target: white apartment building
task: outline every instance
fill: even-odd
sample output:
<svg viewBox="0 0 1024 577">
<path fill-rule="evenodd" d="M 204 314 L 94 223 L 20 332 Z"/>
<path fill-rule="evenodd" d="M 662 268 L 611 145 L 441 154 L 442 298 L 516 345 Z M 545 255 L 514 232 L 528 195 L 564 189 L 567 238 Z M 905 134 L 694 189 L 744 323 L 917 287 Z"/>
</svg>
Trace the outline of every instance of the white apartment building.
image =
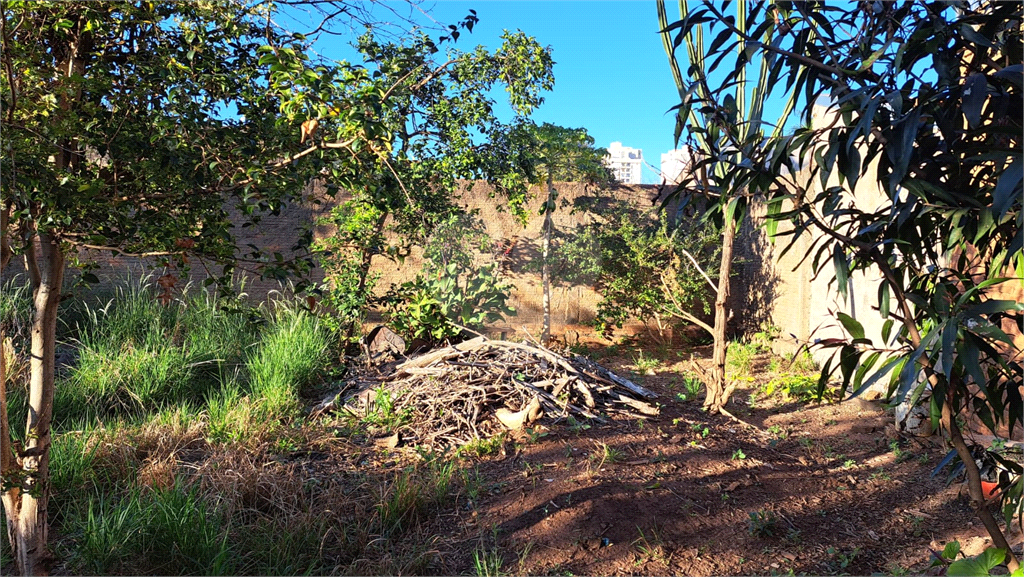
<svg viewBox="0 0 1024 577">
<path fill-rule="evenodd" d="M 608 155 L 605 160 L 605 164 L 612 172 L 615 179 L 624 184 L 642 184 L 641 168 L 643 163 L 642 150 L 623 146 L 621 142 L 612 142 L 608 149 Z"/>
<path fill-rule="evenodd" d="M 681 148 L 662 153 L 660 166 L 661 174 L 661 183 L 673 185 L 679 184 L 683 172 L 690 160 L 690 152 L 688 148 Z"/>
</svg>

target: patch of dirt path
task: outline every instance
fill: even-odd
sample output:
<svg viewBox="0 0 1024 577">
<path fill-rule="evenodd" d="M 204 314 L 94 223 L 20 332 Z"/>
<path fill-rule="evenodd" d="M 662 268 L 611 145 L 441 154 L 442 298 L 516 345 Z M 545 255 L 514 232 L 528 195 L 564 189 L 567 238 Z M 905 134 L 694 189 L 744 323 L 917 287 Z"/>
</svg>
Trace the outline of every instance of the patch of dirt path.
<svg viewBox="0 0 1024 577">
<path fill-rule="evenodd" d="M 473 572 L 474 556 L 501 556 L 504 571 L 520 574 L 599 575 L 646 574 L 855 574 L 921 572 L 928 566 L 929 552 L 956 538 L 978 553 L 989 541 L 957 484 L 947 487 L 943 475 L 929 476 L 945 452 L 937 437 L 918 439 L 898 436 L 882 406 L 852 402 L 837 404 L 762 403 L 751 408 L 745 391 L 738 391 L 729 411 L 759 428 L 749 428 L 726 417 L 701 413 L 698 401 L 682 402 L 676 397 L 682 362 L 641 381 L 660 395 L 662 414 L 645 422 L 619 420 L 605 426 L 558 426 L 534 436 L 506 457 L 480 461 L 470 478 L 478 480 L 468 493 L 476 497 L 460 510 L 439 516 L 436 531 L 445 537 L 443 572 Z M 601 359 L 608 368 L 627 375 L 631 360 Z"/>
</svg>

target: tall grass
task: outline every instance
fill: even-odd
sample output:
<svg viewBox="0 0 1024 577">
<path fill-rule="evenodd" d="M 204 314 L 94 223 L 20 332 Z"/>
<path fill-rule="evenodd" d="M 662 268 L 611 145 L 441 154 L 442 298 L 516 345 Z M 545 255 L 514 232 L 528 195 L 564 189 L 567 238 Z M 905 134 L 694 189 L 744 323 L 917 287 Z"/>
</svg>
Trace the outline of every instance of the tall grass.
<svg viewBox="0 0 1024 577">
<path fill-rule="evenodd" d="M 322 370 L 329 360 L 328 354 L 332 343 L 332 334 L 313 316 L 298 307 L 278 306 L 273 323 L 264 334 L 257 348 L 246 360 L 250 392 L 260 405 L 260 413 L 267 418 L 278 418 L 292 415 L 299 407 L 301 389 L 312 382 L 317 373 Z"/>
<path fill-rule="evenodd" d="M 77 361 L 56 391 L 53 415 L 58 426 L 115 416 L 142 416 L 171 406 L 189 403 L 198 404 L 210 390 L 220 386 L 222 372 L 241 363 L 246 351 L 258 338 L 259 328 L 254 315 L 238 311 L 237 303 L 223 303 L 202 292 L 185 296 L 167 305 L 161 304 L 142 281 L 133 284 L 127 283 L 117 289 L 115 297 L 102 306 L 82 305 L 81 322 L 78 327 Z"/>
<path fill-rule="evenodd" d="M 220 301 L 204 293 L 187 294 L 165 306 L 157 300 L 144 279 L 119 286 L 109 301 L 77 304 L 72 338 L 61 344 L 75 348 L 73 359 L 58 375 L 55 403 L 55 433 L 51 456 L 51 521 L 59 538 L 55 548 L 70 572 L 103 574 L 288 574 L 425 572 L 437 554 L 428 538 L 417 533 L 422 521 L 458 491 L 457 462 L 435 457 L 423 466 L 396 473 L 326 476 L 307 489 L 306 479 L 289 468 L 267 468 L 267 447 L 293 429 L 303 395 L 332 361 L 333 334 L 312 315 L 284 302 L 260 310 L 236 301 Z M 26 292 L 0 294 L 0 321 L 13 326 L 26 316 Z M 308 445 L 306 428 L 292 442 Z M 22 387 L 11 396 L 24 397 Z"/>
<path fill-rule="evenodd" d="M 95 574 L 191 574 L 224 575 L 234 573 L 226 526 L 216 511 L 210 510 L 195 491 L 176 486 L 170 489 L 141 490 L 135 488 L 116 501 L 101 496 L 90 503 L 81 536 L 72 554 L 71 565 L 80 572 Z"/>
</svg>

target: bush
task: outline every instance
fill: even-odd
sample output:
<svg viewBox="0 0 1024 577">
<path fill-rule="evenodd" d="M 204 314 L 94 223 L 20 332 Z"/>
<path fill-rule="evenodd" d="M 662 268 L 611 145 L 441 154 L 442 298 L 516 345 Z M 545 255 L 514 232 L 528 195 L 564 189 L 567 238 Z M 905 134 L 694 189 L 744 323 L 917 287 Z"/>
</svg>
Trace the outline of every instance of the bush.
<svg viewBox="0 0 1024 577">
<path fill-rule="evenodd" d="M 612 201 L 611 208 L 603 211 L 605 222 L 581 226 L 572 234 L 561 239 L 555 251 L 557 263 L 555 276 L 567 282 L 593 284 L 602 297 L 595 320 L 595 327 L 607 335 L 633 317 L 646 321 L 654 319 L 662 327 L 662 319 L 685 319 L 687 315 L 701 317 L 709 314 L 712 301 L 708 284 L 686 255 L 692 255 L 707 274 L 717 279 L 720 244 L 718 232 L 709 224 L 686 221 L 674 224 L 664 211 L 656 219 L 620 201 Z"/>
<path fill-rule="evenodd" d="M 424 269 L 413 281 L 393 286 L 381 301 L 387 312 L 387 317 L 394 330 L 408 337 L 431 342 L 452 341 L 462 336 L 463 327 L 473 330 L 482 330 L 485 324 L 499 320 L 505 315 L 515 314 L 514 309 L 507 304 L 512 286 L 499 279 L 497 263 L 480 265 L 490 250 L 490 240 L 481 221 L 473 214 L 458 213 L 450 215 L 436 223 L 430 236 L 424 244 Z"/>
</svg>

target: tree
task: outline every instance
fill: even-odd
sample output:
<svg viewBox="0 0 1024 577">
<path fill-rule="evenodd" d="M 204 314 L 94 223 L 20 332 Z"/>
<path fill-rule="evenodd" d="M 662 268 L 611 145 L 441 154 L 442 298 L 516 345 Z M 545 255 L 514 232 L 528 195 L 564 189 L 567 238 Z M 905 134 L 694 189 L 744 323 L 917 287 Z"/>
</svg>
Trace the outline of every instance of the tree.
<svg viewBox="0 0 1024 577">
<path fill-rule="evenodd" d="M 543 293 L 543 323 L 540 342 L 545 343 L 550 339 L 551 300 L 550 295 L 553 221 L 552 216 L 556 209 L 557 193 L 555 181 L 582 181 L 592 184 L 605 184 L 611 181 L 610 173 L 603 162 L 607 152 L 603 149 L 594 147 L 594 141 L 584 128 L 571 129 L 547 123 L 541 125 L 523 124 L 519 133 L 523 143 L 526 175 L 531 183 L 545 182 L 547 189 L 547 197 L 540 211 L 544 216 L 541 258 Z"/>
<path fill-rule="evenodd" d="M 731 43 L 716 42 L 708 54 L 708 73 L 734 45 L 748 55 L 777 62 L 763 82 L 767 93 L 794 90 L 801 94 L 806 113 L 823 96 L 831 112 L 823 125 L 799 128 L 791 137 L 765 142 L 731 168 L 738 174 L 731 190 L 756 190 L 765 194 L 773 221 L 791 221 L 793 237 L 813 231 L 818 235 L 808 255 L 818 271 L 832 263 L 838 290 L 843 294 L 851 271 L 871 269 L 881 274 L 877 308 L 885 323 L 881 343 L 867 337 L 861 323 L 846 315 L 837 316 L 848 337 L 818 343 L 836 353 L 823 369 L 819 390 L 835 372 L 842 376 L 842 389 L 857 392 L 888 377 L 890 395 L 916 402 L 929 388 L 934 412 L 965 468 L 972 505 L 1013 572 L 1019 565 L 985 501 L 979 471 L 956 417 L 971 409 L 991 430 L 1005 424 L 1011 435 L 1023 418 L 1021 350 L 1006 331 L 1022 334 L 1024 305 L 996 291 L 1019 289 L 1024 273 L 1022 114 L 1022 24 L 1024 11 L 1019 3 L 866 2 L 839 6 L 822 3 L 752 2 L 746 29 L 710 2 L 675 24 L 681 30 L 709 20 L 724 34 L 738 37 Z M 1021 496 L 1024 486 L 1020 464 L 1004 460 L 1000 464 L 1011 474 L 1000 476 L 1005 521 L 1021 523 Z M 858 181 L 875 182 L 883 193 L 880 206 L 862 207 L 853 194 Z M 784 173 L 763 161 L 796 155 L 809 178 Z M 704 115 L 726 114 L 730 106 L 721 90 L 702 103 Z M 725 69 L 724 85 L 734 82 L 741 70 Z M 761 35 L 769 29 L 779 30 L 778 40 L 764 42 Z"/>
<path fill-rule="evenodd" d="M 669 25 L 663 0 L 657 3 L 663 43 L 680 96 L 675 135 L 677 145 L 684 131 L 688 137 L 691 160 L 675 193 L 669 196 L 678 203 L 677 212 L 699 198 L 707 207 L 705 218 L 715 221 L 721 231 L 721 249 L 718 282 L 711 287 L 716 292 L 714 326 L 697 323 L 710 332 L 714 340 L 712 372 L 708 375 L 698 364 L 693 366 L 701 373 L 707 391 L 703 407 L 711 413 L 723 413 L 736 384 L 727 382 L 725 368 L 728 344 L 727 336 L 734 239 L 756 191 L 749 189 L 737 176 L 733 165 L 756 162 L 752 157 L 766 140 L 778 140 L 793 107 L 795 92 L 791 93 L 775 124 L 764 121 L 765 103 L 770 93 L 765 83 L 770 74 L 775 74 L 776 58 L 766 57 L 755 64 L 743 43 L 734 40 L 728 49 L 721 49 L 733 36 L 739 39 L 751 32 L 752 36 L 768 44 L 775 42 L 776 30 L 770 27 L 754 30 L 746 2 L 736 3 L 736 16 L 729 16 L 732 27 L 718 32 L 706 53 L 703 39 L 704 23 L 713 20 L 708 17 L 691 17 L 685 0 L 679 3 L 682 19 Z M 732 61 L 735 66 L 734 74 L 718 89 L 711 89 L 708 76 L 728 55 L 734 45 L 738 50 Z M 689 79 L 683 78 L 677 61 L 676 49 L 685 42 Z M 750 88 L 747 84 L 747 70 L 757 64 L 759 81 Z M 708 105 L 717 99 L 722 104 L 717 109 Z M 709 65 L 710 55 L 721 55 Z M 693 108 L 704 104 L 700 112 Z M 750 108 L 746 101 L 750 93 Z M 778 166 L 778 158 L 771 165 Z"/>
<path fill-rule="evenodd" d="M 511 73 L 513 105 L 527 108 L 539 102 L 530 59 L 543 57 L 524 42 L 517 42 L 499 72 L 485 64 L 460 68 L 454 61 L 438 70 L 409 63 L 404 77 L 371 73 L 363 66 L 326 62 L 312 65 L 307 38 L 276 27 L 274 4 L 233 2 L 61 3 L 7 2 L 0 5 L 2 128 L 2 265 L 16 253 L 25 254 L 34 294 L 28 412 L 23 446 L 13 442 L 8 421 L 4 375 L 0 375 L 0 459 L 4 510 L 18 568 L 26 574 L 45 572 L 50 439 L 54 388 L 54 344 L 57 310 L 66 264 L 85 265 L 84 280 L 95 280 L 76 249 L 87 248 L 146 258 L 183 271 L 190 265 L 218 266 L 223 280 L 239 262 L 274 278 L 303 273 L 314 263 L 305 256 L 264 255 L 258 247 L 243 256 L 233 242 L 231 209 L 253 222 L 301 197 L 310 180 L 328 178 L 333 190 L 372 187 L 380 174 L 399 174 L 400 167 L 390 167 L 392 147 L 409 125 L 392 119 L 409 109 L 418 84 L 439 89 L 429 81 L 449 66 L 466 75 Z M 392 61 L 389 50 L 409 56 L 438 51 L 437 45 L 419 35 L 420 46 L 368 45 L 380 61 Z M 442 45 L 453 42 L 474 20 L 470 17 L 439 40 Z M 479 99 L 464 103 L 483 114 L 489 104 Z M 381 196 L 406 194 L 400 186 L 385 189 Z"/>
<path fill-rule="evenodd" d="M 364 67 L 349 69 L 343 94 L 333 97 L 357 101 L 364 96 L 386 92 L 392 105 L 379 110 L 377 129 L 392 135 L 387 146 L 366 158 L 358 182 L 350 181 L 345 191 L 350 197 L 333 209 L 324 222 L 337 227 L 337 234 L 318 243 L 318 258 L 329 276 L 321 290 L 330 305 L 341 313 L 351 340 L 373 289 L 369 276 L 374 257 L 398 259 L 407 255 L 411 246 L 423 243 L 437 225 L 460 211 L 456 203 L 459 180 L 486 180 L 507 199 L 512 210 L 520 212 L 527 193 L 521 167 L 512 161 L 520 144 L 513 138 L 530 112 L 544 100 L 539 94 L 553 85 L 551 52 L 521 32 L 504 33 L 502 46 L 491 52 L 480 46 L 467 53 L 450 47 L 442 53 L 438 44 L 424 34 L 413 35 L 402 42 L 380 43 L 369 32 L 360 38 L 358 47 L 365 60 Z M 303 85 L 294 104 L 298 117 L 317 119 L 320 126 L 331 127 L 337 114 L 327 100 L 316 95 L 317 85 L 304 80 L 310 69 L 301 64 L 274 81 L 288 87 Z M 497 120 L 491 89 L 503 86 L 515 117 L 507 124 Z M 477 20 L 473 12 L 459 26 L 470 31 Z M 446 40 L 456 40 L 460 34 L 454 25 Z"/>
<path fill-rule="evenodd" d="M 585 210 L 594 216 L 595 222 L 578 225 L 576 230 L 562 232 L 555 256 L 555 276 L 570 282 L 593 285 L 603 297 L 596 311 L 595 325 L 606 336 L 630 318 L 638 318 L 648 324 L 653 320 L 661 337 L 672 320 L 682 320 L 695 324 L 711 334 L 714 328 L 705 321 L 710 311 L 709 287 L 714 286 L 706 271 L 717 274 L 721 234 L 708 222 L 696 217 L 678 219 L 661 210 L 646 210 L 620 199 L 598 197 L 591 203 L 578 203 L 573 210 Z"/>
</svg>

